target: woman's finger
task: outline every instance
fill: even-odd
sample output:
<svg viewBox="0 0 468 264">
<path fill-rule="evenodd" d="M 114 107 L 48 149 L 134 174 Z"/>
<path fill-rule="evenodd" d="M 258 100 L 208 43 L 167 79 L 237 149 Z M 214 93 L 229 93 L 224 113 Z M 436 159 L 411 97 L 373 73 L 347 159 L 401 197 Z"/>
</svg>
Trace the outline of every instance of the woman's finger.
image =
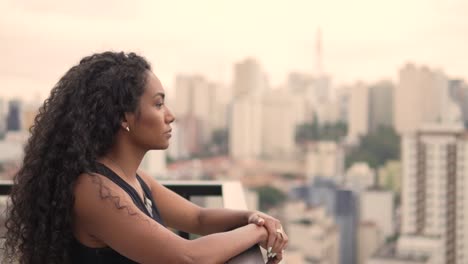
<svg viewBox="0 0 468 264">
<path fill-rule="evenodd" d="M 283 240 L 281 246 L 281 251 L 283 252 L 287 247 L 289 239 L 285 232 L 283 230 Z"/>
<path fill-rule="evenodd" d="M 284 243 L 284 233 L 281 227 L 275 230 L 275 234 L 274 234 L 276 237 L 275 242 L 272 248 L 272 252 L 275 253 L 279 253 L 282 251 L 283 247 L 282 247 Z"/>
<path fill-rule="evenodd" d="M 284 254 L 283 256 L 283 251 L 280 252 L 276 254 L 278 255 L 275 256 L 275 260 L 278 261 L 274 263 L 277 263 L 281 262 L 281 259 L 282 261 Z"/>
<path fill-rule="evenodd" d="M 253 214 L 255 215 L 250 216 L 248 222 L 249 223 L 253 223 L 259 226 L 263 226 L 265 222 L 265 220 L 257 214 Z"/>
<path fill-rule="evenodd" d="M 274 252 L 273 251 L 273 246 L 275 246 L 276 238 L 277 238 L 276 231 L 271 225 L 269 227 L 267 226 L 268 235 L 267 250 L 268 253 L 276 253 Z"/>
</svg>

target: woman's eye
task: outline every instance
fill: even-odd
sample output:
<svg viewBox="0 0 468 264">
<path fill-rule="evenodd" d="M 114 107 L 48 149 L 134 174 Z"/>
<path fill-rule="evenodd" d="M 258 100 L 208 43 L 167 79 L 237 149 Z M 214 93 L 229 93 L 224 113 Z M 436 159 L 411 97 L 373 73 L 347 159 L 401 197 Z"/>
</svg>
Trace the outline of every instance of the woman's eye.
<svg viewBox="0 0 468 264">
<path fill-rule="evenodd" d="M 163 103 L 158 103 L 157 102 L 156 107 L 160 108 L 165 104 Z"/>
</svg>

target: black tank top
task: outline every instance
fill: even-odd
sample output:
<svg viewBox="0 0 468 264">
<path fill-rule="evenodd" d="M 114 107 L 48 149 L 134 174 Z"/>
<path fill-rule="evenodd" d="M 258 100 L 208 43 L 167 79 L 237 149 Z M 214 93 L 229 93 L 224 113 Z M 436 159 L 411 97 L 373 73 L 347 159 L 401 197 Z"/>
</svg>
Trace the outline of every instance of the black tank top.
<svg viewBox="0 0 468 264">
<path fill-rule="evenodd" d="M 90 264 L 108 264 L 106 263 L 120 264 L 137 263 L 120 254 L 116 251 L 109 247 L 97 248 L 93 248 L 83 245 L 76 239 L 74 239 L 71 249 L 71 258 L 73 264 L 79 264 L 83 263 Z M 149 204 L 147 208 L 138 193 L 132 186 L 131 186 L 110 169 L 101 163 L 97 163 L 97 168 L 96 173 L 100 174 L 108 178 L 128 193 L 137 207 L 148 216 L 159 223 L 164 226 L 164 224 L 154 201 L 150 190 L 146 183 L 145 183 L 138 174 L 137 178 L 143 189 L 145 198 L 151 200 L 151 214 L 149 211 Z"/>
</svg>

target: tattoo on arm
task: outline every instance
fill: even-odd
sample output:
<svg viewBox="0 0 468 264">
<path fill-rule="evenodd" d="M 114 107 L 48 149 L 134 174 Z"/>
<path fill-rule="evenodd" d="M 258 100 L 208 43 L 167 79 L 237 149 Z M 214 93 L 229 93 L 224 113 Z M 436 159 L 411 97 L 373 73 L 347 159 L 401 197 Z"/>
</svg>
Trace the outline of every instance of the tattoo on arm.
<svg viewBox="0 0 468 264">
<path fill-rule="evenodd" d="M 97 185 L 98 185 L 100 198 L 102 200 L 108 199 L 112 201 L 116 208 L 116 209 L 121 210 L 126 210 L 129 216 L 134 216 L 151 224 L 151 222 L 146 218 L 136 212 L 132 208 L 127 205 L 121 203 L 121 197 L 112 194 L 112 190 L 107 186 L 103 183 L 102 179 L 98 175 L 94 174 L 91 175 L 92 179 L 92 182 Z"/>
</svg>

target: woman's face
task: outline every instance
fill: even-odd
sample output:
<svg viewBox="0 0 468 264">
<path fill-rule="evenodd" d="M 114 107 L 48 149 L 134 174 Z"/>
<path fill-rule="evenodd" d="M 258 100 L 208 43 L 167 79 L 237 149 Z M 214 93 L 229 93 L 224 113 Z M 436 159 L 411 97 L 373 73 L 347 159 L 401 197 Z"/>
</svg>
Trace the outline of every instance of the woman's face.
<svg viewBox="0 0 468 264">
<path fill-rule="evenodd" d="M 169 138 L 170 140 L 172 130 L 170 125 L 175 119 L 171 112 L 165 104 L 165 92 L 160 81 L 152 72 L 148 71 L 147 74 L 147 81 L 145 89 L 140 99 L 139 106 L 136 112 L 126 115 L 130 132 L 128 132 L 135 143 L 146 149 L 166 149 L 169 145 Z"/>
</svg>

